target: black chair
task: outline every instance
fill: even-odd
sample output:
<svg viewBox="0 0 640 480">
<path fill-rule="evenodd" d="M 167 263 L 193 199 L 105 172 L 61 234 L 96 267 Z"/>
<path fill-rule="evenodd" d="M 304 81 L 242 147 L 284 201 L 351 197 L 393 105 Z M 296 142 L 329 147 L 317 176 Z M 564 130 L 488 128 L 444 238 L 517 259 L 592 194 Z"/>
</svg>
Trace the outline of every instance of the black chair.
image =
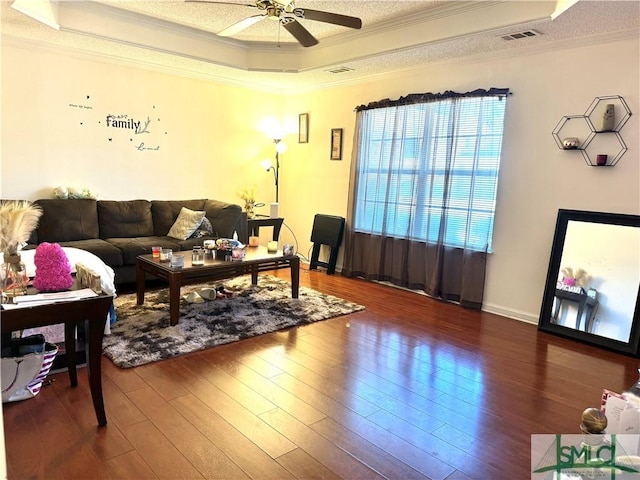
<svg viewBox="0 0 640 480">
<path fill-rule="evenodd" d="M 320 266 L 327 268 L 327 275 L 334 274 L 339 250 L 342 240 L 344 231 L 345 221 L 343 217 L 334 216 L 319 214 L 315 214 L 311 238 L 313 243 L 313 247 L 310 265 L 310 269 L 313 270 Z M 319 261 L 320 245 L 326 245 L 330 247 L 330 251 L 329 262 Z"/>
</svg>

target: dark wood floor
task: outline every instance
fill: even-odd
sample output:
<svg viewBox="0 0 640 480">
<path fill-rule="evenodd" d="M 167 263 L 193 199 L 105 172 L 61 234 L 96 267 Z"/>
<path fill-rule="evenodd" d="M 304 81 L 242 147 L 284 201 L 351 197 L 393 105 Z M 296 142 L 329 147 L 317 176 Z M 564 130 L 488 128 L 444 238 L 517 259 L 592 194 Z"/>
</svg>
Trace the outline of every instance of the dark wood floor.
<svg viewBox="0 0 640 480">
<path fill-rule="evenodd" d="M 119 369 L 103 356 L 103 380 L 108 426 L 97 428 L 84 370 L 80 370 L 79 388 L 71 389 L 66 374 L 57 374 L 53 386 L 45 387 L 37 398 L 3 406 L 9 479 L 161 478 L 286 479 L 342 478 L 347 479 L 530 479 L 530 435 L 534 433 L 577 433 L 583 408 L 599 405 L 602 387 L 620 392 L 637 380 L 638 360 L 538 332 L 535 326 L 489 314 L 472 312 L 419 295 L 363 281 L 305 271 L 301 275 L 301 284 L 366 305 L 365 311 L 132 369 Z M 286 270 L 275 273 L 286 278 Z"/>
</svg>

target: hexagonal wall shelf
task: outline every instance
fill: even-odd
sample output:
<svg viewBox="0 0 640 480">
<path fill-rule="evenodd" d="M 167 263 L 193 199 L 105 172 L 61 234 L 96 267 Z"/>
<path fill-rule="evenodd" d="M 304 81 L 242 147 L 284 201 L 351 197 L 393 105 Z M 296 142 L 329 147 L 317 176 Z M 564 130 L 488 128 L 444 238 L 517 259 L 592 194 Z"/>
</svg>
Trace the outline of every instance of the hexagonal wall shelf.
<svg viewBox="0 0 640 480">
<path fill-rule="evenodd" d="M 558 147 L 563 150 L 575 150 L 580 151 L 586 163 L 591 166 L 615 166 L 628 149 L 619 131 L 627 122 L 632 114 L 624 98 L 617 95 L 601 96 L 595 98 L 583 115 L 571 115 L 563 116 L 553 130 L 552 135 Z M 612 128 L 606 130 L 603 120 L 603 115 L 608 105 L 613 105 L 615 116 L 615 120 Z M 607 160 L 605 164 L 592 160 L 604 152 L 606 152 Z M 606 140 L 602 140 L 598 137 L 597 146 L 594 142 L 599 134 L 605 134 Z M 611 150 L 617 152 L 614 157 L 610 155 Z"/>
<path fill-rule="evenodd" d="M 595 134 L 587 118 L 583 115 L 570 115 L 563 116 L 554 129 L 552 133 L 558 147 L 564 150 L 583 150 L 584 146 L 588 144 L 591 139 Z M 575 147 L 568 147 L 563 143 L 566 138 L 576 138 L 578 142 Z"/>
</svg>

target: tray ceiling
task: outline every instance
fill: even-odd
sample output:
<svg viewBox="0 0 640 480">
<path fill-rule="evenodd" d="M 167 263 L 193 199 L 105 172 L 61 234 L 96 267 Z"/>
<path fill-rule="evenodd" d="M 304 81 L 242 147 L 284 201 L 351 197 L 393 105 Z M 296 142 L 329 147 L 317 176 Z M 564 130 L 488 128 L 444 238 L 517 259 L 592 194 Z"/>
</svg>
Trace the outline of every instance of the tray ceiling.
<svg viewBox="0 0 640 480">
<path fill-rule="evenodd" d="M 168 72 L 267 90 L 300 91 L 362 81 L 414 68 L 418 65 L 447 62 L 472 57 L 505 56 L 554 48 L 557 44 L 596 42 L 638 35 L 640 30 L 640 3 L 635 1 L 608 2 L 579 1 L 552 21 L 557 2 L 535 1 L 344 1 L 297 0 L 296 6 L 360 17 L 364 26 L 359 30 L 304 19 L 300 21 L 321 43 L 304 49 L 276 22 L 264 20 L 231 37 L 219 37 L 216 33 L 244 18 L 260 12 L 241 3 L 237 5 L 176 1 L 111 0 L 50 2 L 46 0 L 26 0 L 46 6 L 53 5 L 59 29 L 55 29 L 11 8 L 12 0 L 2 0 L 2 40 L 29 47 L 58 48 Z M 561 0 L 559 4 L 572 4 L 571 0 Z M 516 39 L 504 39 L 513 33 Z"/>
</svg>

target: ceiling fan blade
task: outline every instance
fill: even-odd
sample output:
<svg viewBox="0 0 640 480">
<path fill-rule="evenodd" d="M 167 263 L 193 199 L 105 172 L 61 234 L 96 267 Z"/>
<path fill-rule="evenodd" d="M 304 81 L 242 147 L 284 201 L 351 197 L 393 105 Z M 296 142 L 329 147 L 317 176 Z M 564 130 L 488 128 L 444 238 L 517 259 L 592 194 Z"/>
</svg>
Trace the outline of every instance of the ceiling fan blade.
<svg viewBox="0 0 640 480">
<path fill-rule="evenodd" d="M 244 19 L 226 28 L 216 35 L 226 37 L 232 36 L 266 18 L 266 15 L 254 15 L 256 16 L 251 16 Z"/>
<path fill-rule="evenodd" d="M 356 29 L 360 29 L 362 26 L 362 22 L 360 18 L 333 13 L 303 8 L 297 8 L 293 11 L 295 15 L 305 19 L 324 22 Z"/>
<path fill-rule="evenodd" d="M 318 44 L 318 41 L 309 31 L 293 18 L 289 17 L 281 18 L 281 23 L 286 30 L 304 47 L 309 47 Z"/>
<path fill-rule="evenodd" d="M 184 0 L 185 2 L 190 3 L 200 3 L 219 4 L 230 5 L 241 6 L 256 7 L 256 4 L 241 3 L 231 2 L 222 1 L 210 0 Z"/>
</svg>

